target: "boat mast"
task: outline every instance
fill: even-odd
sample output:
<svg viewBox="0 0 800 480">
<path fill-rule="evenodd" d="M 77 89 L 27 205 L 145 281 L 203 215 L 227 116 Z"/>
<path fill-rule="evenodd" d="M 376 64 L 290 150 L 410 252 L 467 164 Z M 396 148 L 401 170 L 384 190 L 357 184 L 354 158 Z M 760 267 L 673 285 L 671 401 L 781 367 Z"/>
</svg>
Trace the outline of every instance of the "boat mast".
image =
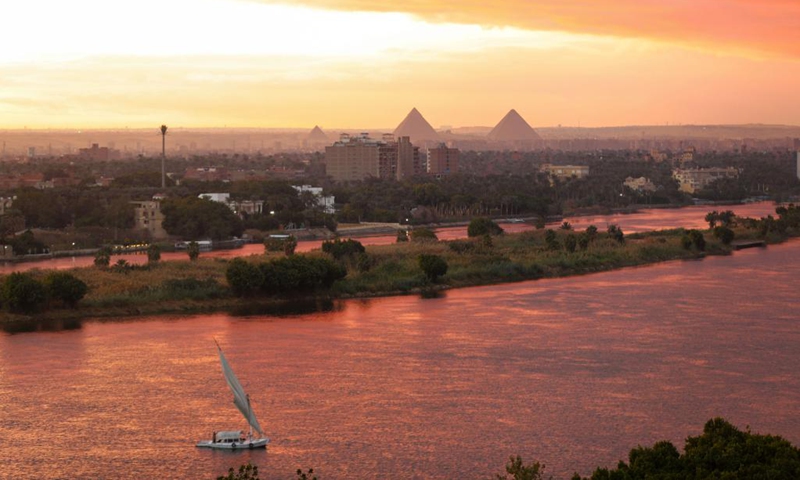
<svg viewBox="0 0 800 480">
<path fill-rule="evenodd" d="M 252 413 L 250 402 L 249 394 L 246 395 L 248 406 L 248 416 L 249 434 L 249 438 L 251 442 L 253 438 L 253 428 L 251 423 Z"/>
</svg>

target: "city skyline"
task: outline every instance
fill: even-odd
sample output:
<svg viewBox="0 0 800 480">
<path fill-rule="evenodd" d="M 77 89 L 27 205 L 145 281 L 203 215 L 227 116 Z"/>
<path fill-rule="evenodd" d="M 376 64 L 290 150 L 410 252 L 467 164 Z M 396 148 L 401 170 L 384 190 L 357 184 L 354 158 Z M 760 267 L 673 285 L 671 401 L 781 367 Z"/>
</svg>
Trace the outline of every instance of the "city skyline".
<svg viewBox="0 0 800 480">
<path fill-rule="evenodd" d="M 491 4 L 420 0 L 401 5 L 365 0 L 307 0 L 281 3 L 249 0 L 175 0 L 108 3 L 95 0 L 77 0 L 68 4 L 46 0 L 33 0 L 8 6 L 9 18 L 18 19 L 0 32 L 0 42 L 15 46 L 0 53 L 0 128 L 143 128 L 164 123 L 183 127 L 344 128 L 393 126 L 416 106 L 433 126 L 493 126 L 511 109 L 516 109 L 532 126 L 603 126 L 683 124 L 800 124 L 800 94 L 794 86 L 800 71 L 800 6 L 784 1 L 691 2 L 666 5 L 622 0 L 597 4 L 583 0 L 498 1 Z"/>
</svg>

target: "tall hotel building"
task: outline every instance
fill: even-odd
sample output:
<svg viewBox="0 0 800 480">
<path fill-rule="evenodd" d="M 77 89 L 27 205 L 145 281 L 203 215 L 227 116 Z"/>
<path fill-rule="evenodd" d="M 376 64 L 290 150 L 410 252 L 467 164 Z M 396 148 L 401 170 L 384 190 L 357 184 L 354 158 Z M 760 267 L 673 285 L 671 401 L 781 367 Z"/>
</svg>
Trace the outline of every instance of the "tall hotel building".
<svg viewBox="0 0 800 480">
<path fill-rule="evenodd" d="M 437 147 L 428 149 L 427 154 L 427 172 L 432 175 L 446 175 L 458 173 L 459 168 L 460 151 L 456 148 L 448 148 L 445 144 L 441 144 Z"/>
<path fill-rule="evenodd" d="M 412 145 L 409 137 L 400 137 L 396 142 L 392 135 L 388 134 L 383 136 L 382 140 L 371 139 L 366 132 L 356 136 L 342 134 L 339 141 L 330 146 L 326 147 L 325 161 L 326 165 L 326 173 L 336 181 L 356 181 L 370 177 L 402 179 L 423 173 L 418 147 Z"/>
</svg>

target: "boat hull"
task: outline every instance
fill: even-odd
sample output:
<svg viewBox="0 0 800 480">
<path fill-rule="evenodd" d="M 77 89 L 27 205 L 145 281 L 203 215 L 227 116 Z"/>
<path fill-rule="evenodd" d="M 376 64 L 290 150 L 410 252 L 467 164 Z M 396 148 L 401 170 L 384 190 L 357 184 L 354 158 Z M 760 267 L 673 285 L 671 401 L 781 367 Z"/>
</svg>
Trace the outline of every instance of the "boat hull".
<svg viewBox="0 0 800 480">
<path fill-rule="evenodd" d="M 221 443 L 219 442 L 215 443 L 209 440 L 205 441 L 201 441 L 197 443 L 196 447 L 228 450 L 244 450 L 260 448 L 265 448 L 269 442 L 269 438 L 262 438 L 258 439 L 254 439 L 251 441 L 247 440 L 243 442 L 231 443 Z"/>
</svg>

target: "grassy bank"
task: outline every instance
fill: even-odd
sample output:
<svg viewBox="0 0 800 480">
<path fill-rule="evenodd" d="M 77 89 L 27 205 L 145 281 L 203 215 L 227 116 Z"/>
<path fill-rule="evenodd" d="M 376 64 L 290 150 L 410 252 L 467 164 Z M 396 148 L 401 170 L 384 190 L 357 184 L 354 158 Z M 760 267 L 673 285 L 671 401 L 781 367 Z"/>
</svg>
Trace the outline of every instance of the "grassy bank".
<svg viewBox="0 0 800 480">
<path fill-rule="evenodd" d="M 364 255 L 347 257 L 342 260 L 348 276 L 335 282 L 331 288 L 301 296 L 263 295 L 243 299 L 235 297 L 228 285 L 225 273 L 231 261 L 224 259 L 200 259 L 194 262 L 183 261 L 163 262 L 147 267 L 78 268 L 69 271 L 88 285 L 89 291 L 77 309 L 50 309 L 35 315 L 2 314 L 1 321 L 5 323 L 35 319 L 70 319 L 94 317 L 116 317 L 163 314 L 183 314 L 265 308 L 291 302 L 313 304 L 313 300 L 328 301 L 332 299 L 407 294 L 425 291 L 584 274 L 672 260 L 701 258 L 707 255 L 727 255 L 733 248 L 724 244 L 708 231 L 704 232 L 705 246 L 703 250 L 694 245 L 687 248 L 684 229 L 628 235 L 623 242 L 603 232 L 577 245 L 572 241 L 585 233 L 561 230 L 549 233 L 543 230 L 449 242 L 431 241 L 411 242 L 369 247 Z M 422 254 L 442 256 L 448 264 L 447 273 L 433 284 L 423 273 L 417 259 Z M 736 239 L 763 238 L 755 229 L 736 227 Z M 281 255 L 273 253 L 244 258 L 247 262 L 262 263 Z M 793 231 L 766 235 L 768 241 L 775 243 L 795 235 Z M 48 272 L 35 270 L 30 275 L 43 279 Z M 323 256 L 328 255 L 317 250 L 306 255 Z"/>
</svg>

